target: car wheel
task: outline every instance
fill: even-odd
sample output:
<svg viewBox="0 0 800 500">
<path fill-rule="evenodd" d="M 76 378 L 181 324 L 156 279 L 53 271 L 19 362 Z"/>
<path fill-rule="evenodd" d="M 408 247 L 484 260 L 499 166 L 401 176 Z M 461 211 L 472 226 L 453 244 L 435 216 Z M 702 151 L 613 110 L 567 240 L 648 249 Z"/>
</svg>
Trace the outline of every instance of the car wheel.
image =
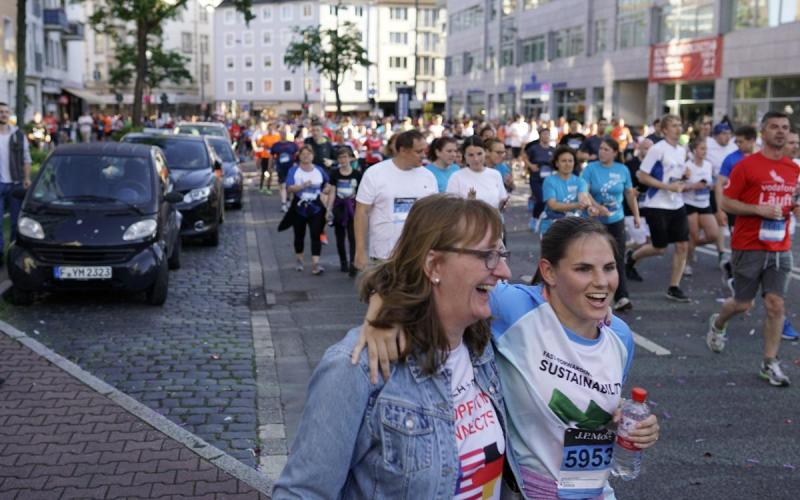
<svg viewBox="0 0 800 500">
<path fill-rule="evenodd" d="M 168 260 L 168 266 L 170 270 L 175 270 L 181 268 L 181 261 L 182 241 L 180 235 L 177 235 L 175 244 L 171 254 Z"/>
<path fill-rule="evenodd" d="M 32 291 L 23 290 L 17 287 L 12 285 L 11 290 L 11 298 L 14 305 L 23 306 L 27 306 L 32 304 L 34 299 L 34 295 Z"/>
<path fill-rule="evenodd" d="M 218 224 L 214 229 L 206 238 L 206 243 L 210 246 L 214 246 L 214 247 L 218 246 L 219 242 L 219 235 L 220 229 Z"/>
<path fill-rule="evenodd" d="M 162 259 L 155 282 L 152 286 L 146 293 L 146 302 L 151 305 L 160 306 L 164 304 L 166 300 L 168 292 L 169 271 L 167 261 Z"/>
</svg>

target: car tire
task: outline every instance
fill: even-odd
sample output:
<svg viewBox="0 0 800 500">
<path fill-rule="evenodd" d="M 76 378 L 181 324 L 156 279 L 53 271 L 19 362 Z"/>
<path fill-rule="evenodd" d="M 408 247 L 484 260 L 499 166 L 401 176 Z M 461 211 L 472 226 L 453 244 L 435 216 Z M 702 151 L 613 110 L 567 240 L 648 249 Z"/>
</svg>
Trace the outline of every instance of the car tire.
<svg viewBox="0 0 800 500">
<path fill-rule="evenodd" d="M 160 306 L 165 303 L 168 293 L 169 271 L 168 265 L 166 259 L 161 261 L 156 279 L 151 288 L 146 291 L 146 300 L 149 305 Z"/>
<path fill-rule="evenodd" d="M 241 197 L 240 199 L 232 204 L 232 208 L 233 208 L 237 210 L 241 210 L 243 206 L 243 203 Z"/>
<path fill-rule="evenodd" d="M 34 296 L 33 292 L 21 289 L 16 286 L 12 285 L 11 290 L 11 298 L 14 305 L 21 306 L 28 306 L 32 304 L 34 300 Z"/>
<path fill-rule="evenodd" d="M 207 236 L 205 241 L 207 245 L 215 247 L 219 245 L 220 235 L 220 228 L 218 224 L 211 233 Z"/>
<path fill-rule="evenodd" d="M 171 270 L 175 270 L 180 269 L 181 265 L 182 240 L 180 236 L 181 235 L 177 235 L 175 244 L 171 254 L 168 260 L 168 268 Z"/>
</svg>

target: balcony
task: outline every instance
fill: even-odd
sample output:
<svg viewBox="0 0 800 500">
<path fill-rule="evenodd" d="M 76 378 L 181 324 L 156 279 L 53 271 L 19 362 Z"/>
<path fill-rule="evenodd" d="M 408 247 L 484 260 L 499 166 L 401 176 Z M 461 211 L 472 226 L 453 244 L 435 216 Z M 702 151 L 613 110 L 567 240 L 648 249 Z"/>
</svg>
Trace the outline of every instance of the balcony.
<svg viewBox="0 0 800 500">
<path fill-rule="evenodd" d="M 83 23 L 70 21 L 68 24 L 68 29 L 62 35 L 62 39 L 66 41 L 83 41 L 85 38 L 85 27 Z"/>
<path fill-rule="evenodd" d="M 69 29 L 69 24 L 66 13 L 64 8 L 57 8 L 49 9 L 44 9 L 44 26 L 45 30 L 67 32 Z"/>
</svg>

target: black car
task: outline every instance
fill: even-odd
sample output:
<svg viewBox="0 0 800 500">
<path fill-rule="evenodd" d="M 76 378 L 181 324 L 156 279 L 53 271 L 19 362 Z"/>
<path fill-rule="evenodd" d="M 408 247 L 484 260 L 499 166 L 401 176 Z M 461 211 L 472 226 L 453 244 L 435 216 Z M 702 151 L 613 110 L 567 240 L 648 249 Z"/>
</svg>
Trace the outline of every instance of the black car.
<svg viewBox="0 0 800 500">
<path fill-rule="evenodd" d="M 215 152 L 218 158 L 222 161 L 223 169 L 223 176 L 224 198 L 226 204 L 231 205 L 235 208 L 241 209 L 242 205 L 243 191 L 243 175 L 239 166 L 240 161 L 235 154 L 229 141 L 223 138 L 208 136 L 208 140 Z"/>
<path fill-rule="evenodd" d="M 160 147 L 166 158 L 168 170 L 177 192 L 184 196 L 183 200 L 176 206 L 183 216 L 181 235 L 185 237 L 200 237 L 213 246 L 218 245 L 220 226 L 224 217 L 223 187 L 221 177 L 222 162 L 217 157 L 206 137 L 186 135 L 157 135 L 138 133 L 132 133 L 123 137 L 123 142 L 153 145 Z"/>
<path fill-rule="evenodd" d="M 24 197 L 18 221 L 18 236 L 8 251 L 8 271 L 12 284 L 12 300 L 21 305 L 32 303 L 34 292 L 83 289 L 114 289 L 146 292 L 147 302 L 162 305 L 167 298 L 169 270 L 180 267 L 181 238 L 179 234 L 181 217 L 174 205 L 183 198 L 172 191 L 164 156 L 158 148 L 142 145 L 110 143 L 60 145 L 44 162 L 36 179 L 25 195 L 23 191 L 14 194 Z"/>
</svg>

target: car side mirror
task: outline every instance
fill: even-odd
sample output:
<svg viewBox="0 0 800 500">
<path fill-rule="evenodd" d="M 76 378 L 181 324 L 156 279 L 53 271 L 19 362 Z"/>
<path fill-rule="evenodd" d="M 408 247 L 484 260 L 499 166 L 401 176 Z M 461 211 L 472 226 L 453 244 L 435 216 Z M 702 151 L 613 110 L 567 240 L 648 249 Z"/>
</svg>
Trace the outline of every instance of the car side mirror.
<svg viewBox="0 0 800 500">
<path fill-rule="evenodd" d="M 27 188 L 18 187 L 14 189 L 13 189 L 11 194 L 15 199 L 20 200 L 24 200 L 25 197 L 27 193 Z"/>
<path fill-rule="evenodd" d="M 164 200 L 169 203 L 178 203 L 182 201 L 183 201 L 184 196 L 179 193 L 174 191 L 168 193 L 164 196 Z"/>
</svg>

